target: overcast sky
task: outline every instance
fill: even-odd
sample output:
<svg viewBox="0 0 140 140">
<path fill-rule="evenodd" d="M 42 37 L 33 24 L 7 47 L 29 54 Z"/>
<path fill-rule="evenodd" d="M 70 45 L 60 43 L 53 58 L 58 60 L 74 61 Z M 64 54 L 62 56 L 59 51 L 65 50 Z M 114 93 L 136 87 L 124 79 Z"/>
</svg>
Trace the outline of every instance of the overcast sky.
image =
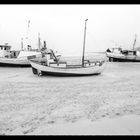
<svg viewBox="0 0 140 140">
<path fill-rule="evenodd" d="M 27 32 L 28 20 L 30 20 L 30 26 L 29 35 L 31 44 L 33 48 L 37 48 L 38 38 L 38 34 L 39 32 L 42 40 L 46 40 L 47 46 L 49 48 L 51 48 L 63 54 L 75 54 L 80 55 L 82 52 L 84 32 L 84 27 L 85 19 L 88 18 L 87 25 L 86 48 L 86 52 L 90 52 L 105 51 L 108 47 L 112 47 L 113 43 L 121 44 L 123 48 L 132 48 L 133 43 L 134 39 L 134 34 L 138 34 L 138 41 L 140 37 L 140 5 L 98 5 L 94 4 L 86 5 L 64 5 L 66 4 L 60 5 L 59 4 L 53 5 L 48 4 L 44 5 L 0 5 L 0 44 L 9 43 L 13 49 L 21 49 L 21 38 L 23 37 L 25 43 L 25 37 L 27 36 Z"/>
</svg>

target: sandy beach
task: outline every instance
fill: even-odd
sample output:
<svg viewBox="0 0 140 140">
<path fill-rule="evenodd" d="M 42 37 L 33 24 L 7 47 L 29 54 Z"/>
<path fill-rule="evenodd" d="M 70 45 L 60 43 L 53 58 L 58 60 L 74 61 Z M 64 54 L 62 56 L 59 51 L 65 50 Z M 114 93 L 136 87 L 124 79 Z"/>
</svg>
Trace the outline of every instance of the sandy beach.
<svg viewBox="0 0 140 140">
<path fill-rule="evenodd" d="M 8 68 L 0 67 L 0 135 L 139 135 L 140 133 L 140 63 L 122 63 L 114 62 L 116 63 L 107 62 L 106 67 L 102 74 L 97 76 L 75 77 L 50 77 L 52 76 L 39 77 L 33 74 L 31 68 Z"/>
</svg>

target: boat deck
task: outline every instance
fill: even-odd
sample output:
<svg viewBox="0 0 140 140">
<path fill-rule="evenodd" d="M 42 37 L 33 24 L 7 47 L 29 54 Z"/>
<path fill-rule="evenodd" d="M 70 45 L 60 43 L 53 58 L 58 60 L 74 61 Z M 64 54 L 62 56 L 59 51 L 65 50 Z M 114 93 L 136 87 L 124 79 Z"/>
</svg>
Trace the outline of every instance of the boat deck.
<svg viewBox="0 0 140 140">
<path fill-rule="evenodd" d="M 48 66 L 47 61 L 42 60 L 44 61 L 41 60 L 33 59 L 31 60 L 29 61 L 31 61 L 38 64 L 45 66 L 54 67 L 56 67 L 61 68 L 59 67 L 68 69 L 71 68 L 69 69 L 77 68 L 84 68 L 89 67 L 100 66 L 102 65 L 102 62 L 100 61 L 92 61 L 86 60 L 84 64 L 84 67 L 81 65 L 83 64 L 67 64 L 67 62 L 65 61 L 54 62 L 50 62 Z"/>
</svg>

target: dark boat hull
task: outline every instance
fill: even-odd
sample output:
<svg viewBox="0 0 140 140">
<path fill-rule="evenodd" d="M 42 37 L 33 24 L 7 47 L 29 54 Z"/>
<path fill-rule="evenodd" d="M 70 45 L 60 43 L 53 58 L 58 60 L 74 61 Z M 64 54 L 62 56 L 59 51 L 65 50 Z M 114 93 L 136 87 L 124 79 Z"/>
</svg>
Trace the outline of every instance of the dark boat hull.
<svg viewBox="0 0 140 140">
<path fill-rule="evenodd" d="M 31 67 L 31 65 L 29 64 L 16 64 L 8 63 L 4 63 L 0 62 L 0 66 L 3 67 Z"/>
</svg>

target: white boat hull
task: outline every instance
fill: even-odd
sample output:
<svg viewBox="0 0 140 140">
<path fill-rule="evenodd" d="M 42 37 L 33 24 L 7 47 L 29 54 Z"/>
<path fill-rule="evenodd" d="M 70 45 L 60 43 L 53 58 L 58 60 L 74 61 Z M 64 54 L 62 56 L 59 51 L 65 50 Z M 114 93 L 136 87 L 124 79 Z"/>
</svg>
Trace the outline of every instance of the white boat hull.
<svg viewBox="0 0 140 140">
<path fill-rule="evenodd" d="M 121 54 L 117 53 L 106 52 L 106 55 L 109 59 L 109 61 L 114 61 L 127 62 L 140 62 L 140 56 L 134 55 L 126 55 L 119 53 Z"/>
<path fill-rule="evenodd" d="M 88 75 L 94 75 L 99 74 L 103 71 L 105 66 L 105 62 L 102 62 L 102 65 L 98 65 L 85 67 L 70 67 L 72 68 L 64 67 L 53 67 L 41 65 L 40 63 L 35 62 L 31 60 L 30 63 L 32 67 L 34 75 L 35 74 L 41 73 L 43 75 L 48 75 L 63 76 L 73 76 Z"/>
<path fill-rule="evenodd" d="M 19 56 L 16 58 L 12 58 L 0 57 L 0 66 L 13 66 L 11 67 L 16 66 L 26 66 L 24 67 L 28 66 L 31 66 L 29 60 L 28 59 L 29 57 L 36 58 L 40 58 L 41 57 L 41 53 L 40 52 L 36 52 L 24 51 L 19 52 L 21 53 L 20 56 Z"/>
<path fill-rule="evenodd" d="M 30 66 L 30 64 L 28 59 L 24 59 L 12 58 L 0 58 L 0 66 Z"/>
</svg>

